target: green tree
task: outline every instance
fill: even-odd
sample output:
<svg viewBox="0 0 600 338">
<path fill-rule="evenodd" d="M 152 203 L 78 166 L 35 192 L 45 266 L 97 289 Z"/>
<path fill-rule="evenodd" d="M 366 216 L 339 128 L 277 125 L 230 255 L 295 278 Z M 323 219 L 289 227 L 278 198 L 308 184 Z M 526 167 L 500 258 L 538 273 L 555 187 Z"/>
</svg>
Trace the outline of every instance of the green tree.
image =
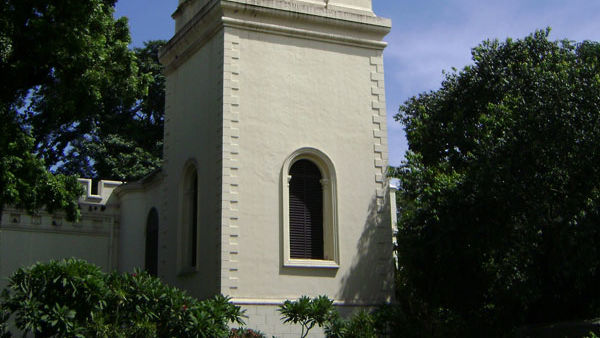
<svg viewBox="0 0 600 338">
<path fill-rule="evenodd" d="M 115 20 L 113 16 L 115 0 L 58 1 L 40 0 L 4 0 L 0 18 L 3 38 L 2 55 L 6 55 L 0 67 L 3 77 L 12 81 L 3 81 L 0 94 L 2 101 L 11 105 L 13 110 L 22 109 L 39 145 L 40 154 L 48 164 L 55 164 L 71 141 L 89 133 L 100 124 L 114 122 L 115 115 L 119 115 L 119 108 L 133 106 L 140 92 L 145 92 L 149 76 L 140 76 L 133 52 L 128 49 L 130 39 L 126 18 Z"/>
<path fill-rule="evenodd" d="M 46 170 L 43 160 L 33 154 L 34 140 L 19 122 L 19 117 L 8 111 L 6 103 L 0 102 L 0 219 L 4 205 L 11 204 L 16 207 L 26 210 L 31 213 L 40 208 L 45 206 L 50 213 L 56 210 L 66 210 L 67 218 L 72 220 L 78 218 L 79 210 L 76 201 L 82 190 L 74 177 L 62 175 L 53 175 Z"/>
<path fill-rule="evenodd" d="M 122 106 L 114 108 L 115 114 L 111 116 L 103 116 L 103 121 L 92 131 L 80 138 L 71 141 L 71 145 L 59 166 L 58 171 L 62 173 L 87 177 L 128 181 L 138 179 L 160 167 L 162 158 L 162 148 L 165 94 L 165 78 L 163 74 L 163 68 L 158 59 L 159 50 L 167 42 L 160 40 L 145 42 L 144 48 L 135 48 L 136 63 L 140 73 L 145 76 L 150 75 L 150 79 L 147 83 L 149 89 L 141 94 L 131 106 Z"/>
<path fill-rule="evenodd" d="M 164 95 L 161 91 L 164 82 L 156 59 L 157 51 L 162 42 L 151 42 L 141 49 L 133 51 L 128 48 L 130 38 L 126 18 L 113 19 L 115 0 L 59 0 L 2 0 L 0 11 L 0 99 L 0 210 L 8 203 L 32 211 L 44 206 L 51 210 L 65 209 L 70 220 L 77 217 L 77 206 L 74 201 L 81 192 L 74 178 L 61 174 L 120 179 L 138 178 L 158 166 L 161 151 L 162 121 Z M 60 174 L 56 175 L 49 174 L 44 168 L 56 168 Z"/>
<path fill-rule="evenodd" d="M 462 320 L 468 327 L 462 335 L 483 336 L 511 335 L 510 329 L 525 323 L 548 322 L 600 315 L 600 248 L 600 101 L 600 45 L 596 42 L 548 41 L 549 30 L 537 32 L 521 40 L 487 41 L 472 50 L 473 65 L 446 75 L 440 89 L 408 99 L 395 117 L 404 124 L 409 146 L 405 161 L 396 173 L 401 181 L 398 250 L 401 286 L 400 293 L 411 293 L 429 307 L 439 312 L 449 311 L 455 322 Z"/>
</svg>

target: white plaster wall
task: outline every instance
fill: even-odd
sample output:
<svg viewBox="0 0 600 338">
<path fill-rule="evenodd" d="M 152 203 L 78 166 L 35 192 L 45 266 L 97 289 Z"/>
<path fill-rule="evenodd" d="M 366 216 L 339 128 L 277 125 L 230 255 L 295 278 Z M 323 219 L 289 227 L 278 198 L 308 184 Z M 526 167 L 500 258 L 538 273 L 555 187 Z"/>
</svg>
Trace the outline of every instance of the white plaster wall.
<svg viewBox="0 0 600 338">
<path fill-rule="evenodd" d="M 168 65 L 164 168 L 167 175 L 164 186 L 163 215 L 161 219 L 161 264 L 158 275 L 200 297 L 222 292 L 248 304 L 259 303 L 266 299 L 271 303 L 305 294 L 312 296 L 323 294 L 349 304 L 371 304 L 389 300 L 392 291 L 391 231 L 384 173 L 387 160 L 382 49 L 385 44 L 380 41 L 391 23 L 372 14 L 370 0 L 331 0 L 327 10 L 324 1 L 232 0 L 217 4 L 213 11 L 188 30 L 181 30 L 165 49 L 161 60 Z M 337 177 L 340 266 L 335 269 L 311 268 L 283 268 L 282 261 L 281 171 L 284 160 L 293 152 L 302 147 L 313 147 L 325 152 L 334 163 Z M 198 164 L 200 184 L 199 209 L 201 263 L 197 273 L 180 274 L 181 220 L 181 177 L 185 164 L 190 161 Z M 178 25 L 198 12 L 200 0 L 182 4 Z"/>
<path fill-rule="evenodd" d="M 160 224 L 161 213 L 160 208 L 161 204 L 160 187 L 160 181 L 153 184 L 143 185 L 134 181 L 135 188 L 131 188 L 126 185 L 122 187 L 123 191 L 119 191 L 120 215 L 119 244 L 119 264 L 118 268 L 120 272 L 130 272 L 137 268 L 145 268 L 145 256 L 146 234 L 147 221 L 150 210 L 154 207 L 158 211 L 159 217 L 159 228 Z"/>
<path fill-rule="evenodd" d="M 143 190 L 120 195 L 120 219 L 119 242 L 119 271 L 124 272 L 128 272 L 132 271 L 136 268 L 143 268 L 145 256 L 145 226 L 146 222 L 145 218 L 146 200 Z"/>
<path fill-rule="evenodd" d="M 372 95 L 372 65 L 369 57 L 381 57 L 380 51 L 250 31 L 235 31 L 240 37 L 239 67 L 240 71 L 239 88 L 240 123 L 239 245 L 238 289 L 222 291 L 236 298 L 274 299 L 296 298 L 301 295 L 315 296 L 321 294 L 349 302 L 369 303 L 385 301 L 391 294 L 390 263 L 379 261 L 388 251 L 391 258 L 391 230 L 387 222 L 387 230 L 375 231 L 374 210 L 376 186 L 374 170 Z M 292 152 L 303 147 L 314 147 L 329 155 L 337 171 L 340 267 L 336 269 L 310 268 L 282 268 L 281 169 L 284 161 Z"/>
<path fill-rule="evenodd" d="M 19 268 L 28 266 L 38 262 L 46 262 L 52 259 L 58 259 L 76 257 L 100 266 L 105 272 L 109 271 L 109 237 L 105 235 L 100 235 L 76 233 L 61 233 L 40 231 L 14 230 L 0 229 L 0 290 L 6 286 L 7 278 Z"/>
<path fill-rule="evenodd" d="M 189 7 L 184 10 L 177 10 L 174 15 L 175 23 L 175 30 L 176 32 L 186 25 L 186 23 L 193 18 L 194 14 L 196 13 L 210 1 L 208 0 L 187 0 L 187 3 L 182 6 Z M 180 8 L 185 1 L 179 0 L 179 4 Z"/>
<path fill-rule="evenodd" d="M 201 298 L 211 296 L 219 292 L 219 253 L 221 173 L 222 118 L 223 58 L 223 32 L 218 32 L 206 44 L 182 65 L 167 76 L 167 84 L 164 161 L 165 178 L 163 196 L 163 209 L 166 215 L 160 217 L 160 232 L 159 275 L 164 277 L 169 283 L 185 289 L 193 295 Z M 198 217 L 199 225 L 198 241 L 199 257 L 199 268 L 197 272 L 181 274 L 180 251 L 183 239 L 180 234 L 181 222 L 181 180 L 186 163 L 194 163 L 198 169 L 199 203 Z"/>
</svg>

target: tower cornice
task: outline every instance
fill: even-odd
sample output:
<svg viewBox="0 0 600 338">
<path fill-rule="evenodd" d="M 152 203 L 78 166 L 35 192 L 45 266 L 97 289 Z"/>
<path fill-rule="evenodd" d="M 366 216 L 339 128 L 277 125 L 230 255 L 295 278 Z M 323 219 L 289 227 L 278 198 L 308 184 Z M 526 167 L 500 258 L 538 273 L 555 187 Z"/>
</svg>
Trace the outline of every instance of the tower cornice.
<svg viewBox="0 0 600 338">
<path fill-rule="evenodd" d="M 391 30 L 391 20 L 378 17 L 369 11 L 349 11 L 341 7 L 330 8 L 309 3 L 285 0 L 210 0 L 206 1 L 196 0 L 189 0 L 182 3 L 173 15 L 178 22 L 175 36 L 168 43 L 161 52 L 160 61 L 165 65 L 167 73 L 175 69 L 223 27 L 232 27 L 240 29 L 328 42 L 338 44 L 349 45 L 373 49 L 384 49 L 387 44 L 381 40 Z"/>
</svg>

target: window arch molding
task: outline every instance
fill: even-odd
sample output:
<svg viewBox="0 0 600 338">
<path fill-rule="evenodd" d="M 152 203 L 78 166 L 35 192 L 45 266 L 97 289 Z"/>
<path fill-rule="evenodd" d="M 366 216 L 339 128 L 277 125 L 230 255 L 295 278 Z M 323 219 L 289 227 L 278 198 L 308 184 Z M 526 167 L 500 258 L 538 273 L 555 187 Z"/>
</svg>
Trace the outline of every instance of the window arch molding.
<svg viewBox="0 0 600 338">
<path fill-rule="evenodd" d="M 315 148 L 309 147 L 304 147 L 295 151 L 287 157 L 283 164 L 281 178 L 282 189 L 281 208 L 282 213 L 283 265 L 287 267 L 338 268 L 340 260 L 339 257 L 339 242 L 337 208 L 337 183 L 335 167 L 329 156 L 323 152 Z M 323 225 L 323 259 L 297 258 L 291 257 L 290 244 L 290 184 L 291 178 L 290 171 L 295 163 L 301 160 L 308 160 L 314 164 L 320 171 L 323 197 L 322 201 Z"/>
<path fill-rule="evenodd" d="M 180 197 L 179 220 L 178 249 L 179 259 L 179 273 L 182 274 L 194 272 L 198 270 L 198 252 L 199 220 L 199 188 L 198 167 L 195 160 L 191 159 L 184 164 L 181 179 L 179 186 Z"/>
</svg>

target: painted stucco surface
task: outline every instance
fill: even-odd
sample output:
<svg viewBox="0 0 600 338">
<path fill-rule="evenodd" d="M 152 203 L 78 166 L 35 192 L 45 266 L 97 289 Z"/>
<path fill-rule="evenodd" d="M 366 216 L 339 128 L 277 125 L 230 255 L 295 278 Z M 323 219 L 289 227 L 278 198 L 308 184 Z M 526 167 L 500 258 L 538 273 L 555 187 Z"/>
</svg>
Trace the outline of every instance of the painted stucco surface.
<svg viewBox="0 0 600 338">
<path fill-rule="evenodd" d="M 146 240 L 148 216 L 152 208 L 156 209 L 160 218 L 161 214 L 160 207 L 162 203 L 161 188 L 161 176 L 157 175 L 153 181 L 145 183 L 139 182 L 134 182 L 120 187 L 115 196 L 119 202 L 119 223 L 123 225 L 119 229 L 119 242 L 118 270 L 122 272 L 130 272 L 137 268 L 145 268 L 145 260 Z"/>
<path fill-rule="evenodd" d="M 370 57 L 381 56 L 379 51 L 262 33 L 238 31 L 240 35 L 240 108 L 240 195 L 239 288 L 231 294 L 237 297 L 283 299 L 307 295 L 326 294 L 339 300 L 366 302 L 380 302 L 386 299 L 376 292 L 383 289 L 386 277 L 377 272 L 375 268 L 387 263 L 378 261 L 389 249 L 373 240 L 368 252 L 359 252 L 359 242 L 364 232 L 375 227 L 375 179 L 373 173 L 374 154 L 371 103 L 371 70 Z M 340 265 L 339 269 L 317 268 L 282 268 L 281 174 L 282 163 L 292 152 L 303 147 L 316 148 L 329 155 L 335 166 L 337 178 Z M 349 282 L 351 273 L 368 289 L 374 293 L 362 294 Z M 363 265 L 359 271 L 353 268 L 359 264 Z M 269 288 L 265 287 L 265 281 L 269 281 Z"/>
<path fill-rule="evenodd" d="M 219 264 L 220 203 L 219 199 L 221 179 L 221 147 L 222 105 L 221 101 L 223 77 L 222 72 L 222 34 L 217 34 L 183 64 L 167 76 L 167 91 L 164 159 L 163 168 L 165 175 L 162 197 L 163 200 L 159 242 L 159 275 L 172 284 L 190 291 L 190 293 L 199 297 L 207 297 L 218 292 Z M 199 240 L 198 264 L 197 271 L 191 271 L 182 266 L 181 246 L 184 241 L 181 216 L 182 208 L 183 173 L 187 165 L 192 165 L 197 169 L 199 192 L 198 200 Z"/>
<path fill-rule="evenodd" d="M 5 286 L 6 278 L 15 272 L 18 268 L 28 266 L 37 262 L 46 262 L 52 259 L 58 259 L 74 257 L 80 258 L 102 267 L 104 271 L 109 271 L 108 253 L 109 249 L 109 236 L 104 234 L 60 233 L 48 233 L 41 231 L 26 231 L 14 229 L 2 229 L 0 236 L 0 256 L 5 258 L 0 260 L 0 275 L 2 279 L 0 283 L 0 289 Z"/>
<path fill-rule="evenodd" d="M 7 285 L 7 278 L 19 268 L 28 266 L 38 262 L 46 262 L 52 259 L 59 259 L 75 257 L 86 260 L 101 267 L 103 271 L 108 272 L 118 268 L 118 258 L 119 214 L 114 205 L 115 197 L 112 193 L 122 182 L 102 181 L 98 183 L 99 188 L 97 194 L 91 194 L 91 180 L 85 179 L 79 179 L 80 183 L 84 189 L 84 194 L 79 201 L 81 212 L 81 218 L 76 222 L 68 222 L 61 213 L 50 214 L 44 211 L 40 211 L 33 215 L 9 206 L 4 208 L 0 226 L 0 289 Z"/>
<path fill-rule="evenodd" d="M 201 297 L 215 290 L 232 297 L 232 301 L 249 309 L 248 325 L 270 334 L 293 335 L 293 329 L 281 324 L 276 308 L 283 300 L 325 294 L 346 306 L 369 306 L 391 300 L 393 272 L 390 212 L 385 170 L 387 155 L 382 52 L 385 45 L 380 39 L 389 31 L 389 21 L 373 16 L 369 0 L 322 1 L 248 0 L 244 1 L 197 1 L 184 2 L 175 13 L 177 33 L 164 50 L 161 59 L 167 70 L 167 111 L 165 137 L 165 202 L 167 219 L 161 225 L 163 262 L 159 275 Z M 336 187 L 338 261 L 335 267 L 290 267 L 284 264 L 284 175 L 283 168 L 290 155 L 302 148 L 316 149 L 334 164 Z M 200 250 L 198 271 L 177 275 L 181 259 L 178 252 L 185 241 L 182 221 L 175 221 L 181 212 L 182 173 L 189 162 L 197 164 L 200 180 Z"/>
</svg>

